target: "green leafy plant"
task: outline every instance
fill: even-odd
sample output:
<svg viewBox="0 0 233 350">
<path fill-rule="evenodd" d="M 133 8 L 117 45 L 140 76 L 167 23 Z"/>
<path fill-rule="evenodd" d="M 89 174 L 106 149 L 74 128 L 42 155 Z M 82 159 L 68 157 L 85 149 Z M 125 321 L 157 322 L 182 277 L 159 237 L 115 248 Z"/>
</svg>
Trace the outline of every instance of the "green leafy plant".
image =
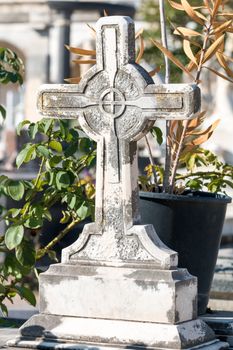
<svg viewBox="0 0 233 350">
<path fill-rule="evenodd" d="M 154 20 L 157 25 L 157 32 L 153 31 L 156 37 L 162 37 L 162 43 L 154 39 L 150 39 L 151 43 L 157 51 L 153 52 L 153 58 L 157 67 L 149 73 L 152 77 L 159 72 L 164 72 L 166 84 L 170 82 L 170 74 L 173 79 L 173 70 L 178 68 L 197 84 L 201 83 L 201 73 L 205 69 L 233 83 L 233 72 L 230 67 L 232 58 L 224 54 L 225 40 L 228 34 L 233 32 L 232 21 L 232 6 L 229 1 L 222 1 L 202 0 L 198 2 L 190 0 L 181 0 L 177 2 L 170 0 L 166 3 L 162 0 L 156 2 L 149 0 L 143 3 L 142 12 L 146 13 L 146 19 Z M 202 148 L 202 144 L 211 137 L 220 120 L 218 119 L 207 127 L 203 127 L 206 117 L 206 111 L 202 111 L 191 120 L 167 122 L 165 139 L 166 147 L 166 159 L 165 166 L 155 165 L 153 159 L 150 145 L 147 135 L 145 140 L 151 165 L 146 168 L 146 175 L 139 178 L 140 187 L 145 190 L 162 191 L 168 193 L 182 193 L 185 189 L 206 190 L 213 192 L 224 192 L 227 186 L 233 187 L 233 167 L 219 160 L 216 155 Z M 67 46 L 71 53 L 79 56 L 73 63 L 80 64 L 95 64 L 96 50 L 87 50 Z M 135 62 L 139 64 L 142 58 L 152 58 L 148 56 L 145 47 L 143 35 L 144 31 L 140 29 L 135 36 L 138 49 Z M 165 17 L 165 11 L 170 17 L 169 23 L 170 25 L 169 32 L 174 34 L 180 44 L 179 50 L 170 51 L 167 46 L 167 33 Z M 156 126 L 150 130 L 159 146 L 163 143 L 163 136 L 161 130 Z M 216 60 L 225 73 L 224 74 L 210 67 L 209 63 Z M 157 55 L 158 50 L 164 56 L 165 64 L 165 69 L 160 69 L 163 65 L 161 59 Z M 79 83 L 81 77 L 66 79 L 71 83 Z M 186 167 L 187 172 L 183 175 L 179 172 Z M 95 36 L 95 29 L 89 26 L 92 32 Z M 161 24 L 158 31 L 158 22 L 159 16 Z M 169 60 L 173 67 L 170 72 Z M 148 39 L 148 32 L 144 37 Z M 189 27 L 191 22 L 193 29 Z"/>
<path fill-rule="evenodd" d="M 26 291 L 24 286 L 15 286 L 14 278 L 22 278 L 22 273 L 26 271 L 22 265 L 22 269 L 19 263 L 14 269 L 11 269 L 10 262 L 13 258 L 11 254 L 9 255 L 4 242 L 4 235 L 1 235 L 0 240 L 0 252 L 5 255 L 5 260 L 1 267 L 0 276 L 0 307 L 3 313 L 3 314 L 7 314 L 7 307 L 3 302 L 7 297 L 10 301 L 14 295 L 19 294 L 24 295 L 25 299 L 30 299 L 33 304 L 34 302 L 34 296 L 30 291 Z M 23 63 L 16 53 L 7 48 L 0 47 L 0 83 L 5 85 L 11 83 L 15 84 L 16 83 L 23 84 L 23 74 L 24 68 Z M 13 197 L 17 198 L 18 195 L 15 191 L 14 184 L 12 180 L 9 184 L 9 191 Z M 3 105 L 0 105 L 0 114 L 3 120 L 6 118 L 6 111 Z M 19 228 L 15 240 L 20 239 L 20 235 L 21 233 Z M 2 215 L 4 210 L 4 206 L 0 206 L 0 215 Z M 8 237 L 11 233 L 9 230 Z M 2 190 L 1 193 L 2 196 Z"/>
<path fill-rule="evenodd" d="M 219 119 L 204 129 L 202 125 L 205 120 L 206 110 L 197 114 L 193 120 L 177 121 L 167 122 L 166 131 L 166 161 L 164 169 L 159 166 L 155 166 L 153 162 L 146 168 L 147 172 L 146 176 L 140 178 L 141 187 L 148 190 L 153 190 L 158 192 L 162 187 L 162 192 L 173 193 L 180 193 L 186 189 L 203 190 L 207 190 L 213 192 L 223 192 L 227 186 L 233 187 L 233 167 L 219 160 L 216 155 L 202 148 L 202 144 L 210 138 L 219 122 Z M 224 54 L 225 45 L 225 41 L 228 35 L 233 32 L 232 21 L 233 16 L 232 11 L 232 6 L 228 1 L 216 0 L 218 1 L 207 0 L 199 1 L 198 6 L 195 1 L 195 6 L 192 5 L 193 1 L 182 0 L 179 2 L 169 0 L 170 7 L 177 12 L 182 14 L 185 19 L 186 26 L 177 26 L 171 23 L 173 30 L 173 34 L 177 35 L 182 44 L 186 65 L 174 53 L 169 50 L 167 45 L 165 21 L 163 17 L 161 23 L 161 31 L 163 40 L 162 44 L 156 40 L 151 39 L 152 44 L 164 54 L 166 66 L 166 75 L 168 71 L 168 59 L 185 74 L 197 84 L 201 83 L 201 74 L 204 69 L 208 70 L 233 84 L 233 72 L 230 67 L 232 58 Z M 225 74 L 209 66 L 215 60 L 225 72 Z M 186 167 L 187 172 L 185 175 L 179 174 L 179 168 Z M 160 1 L 160 12 L 162 16 L 164 15 L 163 1 Z M 167 77 L 166 82 L 169 82 L 170 77 Z M 193 30 L 189 27 L 191 22 Z"/>
<path fill-rule="evenodd" d="M 23 79 L 22 75 L 24 70 L 23 63 L 16 53 L 7 48 L 1 47 L 0 48 L 0 84 L 18 83 L 21 84 L 23 83 Z M 5 106 L 0 105 L 0 114 L 4 120 L 6 117 L 6 111 L 4 107 Z"/>
<path fill-rule="evenodd" d="M 71 127 L 67 121 L 63 120 L 56 123 L 52 120 L 44 119 L 35 123 L 25 120 L 18 125 L 17 132 L 20 136 L 22 129 L 26 129 L 30 141 L 23 146 L 16 159 L 16 164 L 18 168 L 32 161 L 37 162 L 38 166 L 38 172 L 36 178 L 31 180 L 13 180 L 5 175 L 0 175 L 0 195 L 8 198 L 15 204 L 9 209 L 0 206 L 0 220 L 6 222 L 6 232 L 0 236 L 0 251 L 4 256 L 4 260 L 0 267 L 0 307 L 3 314 L 7 315 L 6 299 L 13 303 L 14 296 L 18 295 L 33 305 L 37 302 L 30 286 L 30 276 L 39 274 L 35 267 L 37 261 L 47 254 L 53 260 L 57 260 L 56 253 L 53 249 L 55 245 L 84 219 L 94 215 L 94 198 L 95 190 L 91 175 L 82 176 L 82 170 L 91 168 L 95 161 L 95 143 L 89 140 L 80 129 L 78 125 Z M 16 53 L 7 48 L 0 48 L 0 84 L 18 83 L 22 85 L 24 68 L 23 63 Z M 53 207 L 59 203 L 62 208 L 62 215 L 60 222 L 64 227 L 46 246 L 39 246 L 39 236 L 45 221 L 57 220 L 53 216 Z M 3 119 L 7 117 L 5 107 L 0 105 L 0 113 Z"/>
<path fill-rule="evenodd" d="M 17 168 L 33 160 L 39 161 L 39 170 L 36 178 L 30 181 L 22 180 L 12 180 L 4 175 L 0 176 L 0 188 L 1 194 L 14 200 L 17 206 L 6 211 L 3 207 L 1 220 L 5 220 L 7 227 L 5 234 L 0 240 L 0 251 L 5 254 L 5 260 L 1 267 L 0 274 L 0 306 L 3 313 L 7 315 L 7 309 L 4 303 L 6 299 L 12 301 L 15 295 L 19 295 L 35 306 L 35 296 L 25 281 L 25 277 L 36 272 L 35 263 L 47 254 L 52 260 L 56 260 L 56 253 L 53 249 L 55 245 L 84 219 L 94 215 L 94 199 L 95 189 L 90 176 L 85 178 L 81 176 L 82 171 L 91 167 L 95 161 L 95 144 L 84 135 L 78 126 L 70 127 L 68 121 L 61 120 L 57 123 L 52 120 L 44 119 L 34 124 L 26 120 L 19 124 L 17 131 L 19 135 L 22 129 L 26 125 L 28 134 L 32 141 L 39 135 L 42 142 L 30 142 L 25 145 L 18 155 L 16 161 Z M 63 208 L 60 222 L 64 227 L 46 246 L 40 247 L 37 242 L 41 229 L 46 221 L 54 220 L 52 209 L 58 202 Z"/>
</svg>

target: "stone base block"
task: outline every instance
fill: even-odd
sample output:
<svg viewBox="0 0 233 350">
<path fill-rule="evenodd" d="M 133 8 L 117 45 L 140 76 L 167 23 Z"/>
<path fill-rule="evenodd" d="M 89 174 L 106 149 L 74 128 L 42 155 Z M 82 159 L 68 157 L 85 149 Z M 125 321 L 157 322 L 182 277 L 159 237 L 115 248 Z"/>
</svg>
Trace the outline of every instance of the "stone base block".
<svg viewBox="0 0 233 350">
<path fill-rule="evenodd" d="M 146 322 L 152 322 L 173 324 L 191 320 L 196 318 L 197 307 L 196 306 L 196 297 L 197 285 L 196 278 L 190 275 L 186 269 L 166 270 L 161 270 L 153 268 L 144 268 L 138 264 L 138 267 L 116 267 L 88 265 L 57 264 L 51 266 L 47 272 L 40 275 L 40 312 L 45 314 L 92 318 L 118 320 Z"/>
<path fill-rule="evenodd" d="M 166 349 L 198 349 L 219 350 L 228 347 L 228 344 L 215 339 L 213 331 L 200 319 L 182 323 L 178 325 L 172 325 L 153 323 L 106 320 L 46 315 L 41 314 L 34 316 L 23 325 L 20 329 L 20 337 L 7 343 L 7 346 L 46 349 L 52 349 L 87 350 L 110 349 L 123 348 L 156 349 L 161 350 Z"/>
</svg>

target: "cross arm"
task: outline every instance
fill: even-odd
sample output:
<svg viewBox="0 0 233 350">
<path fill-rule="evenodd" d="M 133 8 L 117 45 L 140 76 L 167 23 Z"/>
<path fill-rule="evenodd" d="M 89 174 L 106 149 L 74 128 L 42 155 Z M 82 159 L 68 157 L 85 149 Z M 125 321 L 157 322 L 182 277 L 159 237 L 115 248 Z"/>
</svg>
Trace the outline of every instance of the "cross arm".
<svg viewBox="0 0 233 350">
<path fill-rule="evenodd" d="M 59 84 L 46 84 L 41 86 L 38 93 L 37 106 L 38 112 L 45 117 L 58 118 L 70 119 L 74 119 L 81 115 L 82 110 L 87 107 L 93 105 L 80 90 L 77 85 Z"/>
<path fill-rule="evenodd" d="M 138 107 L 142 108 L 143 114 L 150 120 L 154 120 L 158 118 L 164 118 L 168 120 L 175 120 L 192 119 L 195 113 L 199 111 L 201 103 L 201 99 L 200 90 L 195 84 L 165 84 L 157 85 L 151 84 L 146 87 L 142 96 L 138 99 L 136 103 Z"/>
</svg>

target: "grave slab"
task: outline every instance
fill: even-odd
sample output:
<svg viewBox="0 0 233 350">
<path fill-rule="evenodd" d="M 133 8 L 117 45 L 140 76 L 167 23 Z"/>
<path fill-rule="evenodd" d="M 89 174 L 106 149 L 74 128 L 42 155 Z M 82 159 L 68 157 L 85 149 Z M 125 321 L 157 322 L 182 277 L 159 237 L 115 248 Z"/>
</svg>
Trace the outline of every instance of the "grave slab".
<svg viewBox="0 0 233 350">
<path fill-rule="evenodd" d="M 219 251 L 213 282 L 212 284 L 210 297 L 215 299 L 219 299 L 231 301 L 233 300 L 233 249 L 232 245 L 227 245 L 222 247 Z"/>
<path fill-rule="evenodd" d="M 136 142 L 147 133 L 157 118 L 172 119 L 170 120 L 192 118 L 199 109 L 200 103 L 200 92 L 197 86 L 184 84 L 155 85 L 147 72 L 135 62 L 135 54 L 134 23 L 129 17 L 104 17 L 97 22 L 96 33 L 96 65 L 87 72 L 78 85 L 48 85 L 41 88 L 38 99 L 38 108 L 42 116 L 57 118 L 78 118 L 83 129 L 97 144 L 96 205 L 94 223 L 86 225 L 79 239 L 69 247 L 63 250 L 62 263 L 50 267 L 48 271 L 40 275 L 40 314 L 33 317 L 21 327 L 19 338 L 8 343 L 9 346 L 49 349 L 134 348 L 173 349 L 222 349 L 229 345 L 216 339 L 213 331 L 201 320 L 197 318 L 197 280 L 184 269 L 177 269 L 178 254 L 166 247 L 157 235 L 152 225 L 141 225 L 138 202 L 137 171 L 137 151 Z"/>
<path fill-rule="evenodd" d="M 201 317 L 201 319 L 205 321 L 214 331 L 216 335 L 220 340 L 228 342 L 231 348 L 233 348 L 233 312 L 231 311 L 216 311 L 211 314 L 206 314 Z"/>
</svg>

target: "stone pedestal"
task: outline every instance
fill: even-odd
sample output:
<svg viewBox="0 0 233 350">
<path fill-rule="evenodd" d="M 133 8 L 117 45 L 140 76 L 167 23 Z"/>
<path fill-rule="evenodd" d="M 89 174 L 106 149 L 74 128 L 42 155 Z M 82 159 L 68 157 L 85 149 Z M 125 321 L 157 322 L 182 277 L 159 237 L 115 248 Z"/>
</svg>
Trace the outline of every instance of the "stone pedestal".
<svg viewBox="0 0 233 350">
<path fill-rule="evenodd" d="M 227 344 L 215 339 L 214 334 L 204 321 L 198 320 L 189 321 L 178 325 L 155 323 L 147 323 L 127 321 L 122 321 L 99 319 L 95 319 L 59 316 L 51 316 L 40 314 L 33 317 L 26 323 L 21 331 L 22 335 L 20 339 L 13 342 L 9 341 L 7 346 L 13 346 L 46 349 L 62 349 L 67 348 L 76 350 L 79 349 L 120 349 L 124 348 L 141 349 L 146 349 L 146 348 L 159 350 L 168 349 L 199 349 L 214 350 L 228 348 Z"/>
<path fill-rule="evenodd" d="M 191 276 L 185 269 L 179 270 L 161 270 L 153 268 L 147 269 L 140 266 L 131 268 L 121 267 L 91 266 L 60 264 L 51 266 L 48 271 L 41 276 L 41 285 L 40 312 L 44 314 L 61 315 L 73 317 L 81 317 L 140 322 L 150 322 L 154 323 L 158 322 L 175 324 L 191 320 L 196 318 L 196 279 Z M 61 302 L 68 299 L 68 303 Z"/>
<path fill-rule="evenodd" d="M 197 283 L 196 278 L 190 275 L 186 269 L 176 269 L 166 270 L 153 266 L 149 267 L 134 263 L 134 267 L 116 266 L 102 266 L 97 263 L 93 265 L 77 264 L 58 264 L 50 266 L 46 273 L 41 274 L 40 283 L 40 314 L 34 316 L 20 328 L 20 337 L 12 342 L 8 342 L 8 346 L 13 346 L 50 349 L 54 348 L 58 349 L 66 347 L 72 349 L 111 348 L 133 347 L 160 349 L 220 349 L 228 347 L 227 343 L 216 340 L 214 332 L 207 325 L 204 321 L 196 318 L 197 310 L 196 300 L 197 290 Z"/>
</svg>

